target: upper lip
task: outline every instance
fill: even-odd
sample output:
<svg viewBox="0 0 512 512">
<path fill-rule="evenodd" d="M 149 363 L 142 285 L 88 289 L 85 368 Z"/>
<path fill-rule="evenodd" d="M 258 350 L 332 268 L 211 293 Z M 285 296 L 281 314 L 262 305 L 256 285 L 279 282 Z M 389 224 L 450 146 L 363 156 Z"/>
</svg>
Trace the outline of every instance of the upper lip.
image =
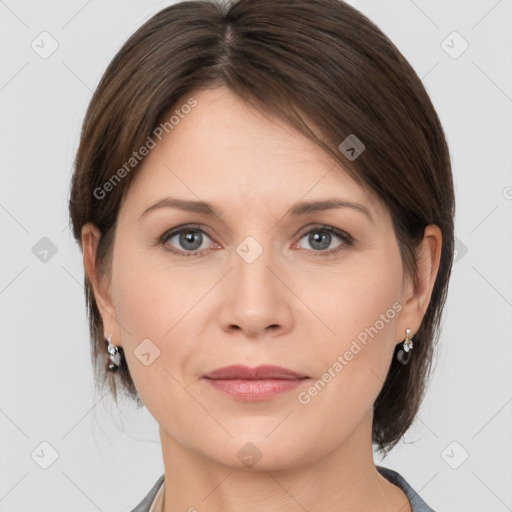
<svg viewBox="0 0 512 512">
<path fill-rule="evenodd" d="M 272 379 L 292 379 L 307 378 L 307 376 L 296 372 L 289 369 L 273 365 L 261 365 L 253 368 L 243 365 L 232 365 L 216 369 L 204 375 L 203 377 L 214 379 L 242 379 L 249 380 Z"/>
</svg>

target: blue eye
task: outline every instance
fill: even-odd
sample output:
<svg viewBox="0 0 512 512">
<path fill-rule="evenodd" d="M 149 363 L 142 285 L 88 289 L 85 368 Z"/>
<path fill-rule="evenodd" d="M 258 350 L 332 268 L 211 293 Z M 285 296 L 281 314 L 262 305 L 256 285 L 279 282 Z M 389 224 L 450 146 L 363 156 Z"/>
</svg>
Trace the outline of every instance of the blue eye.
<svg viewBox="0 0 512 512">
<path fill-rule="evenodd" d="M 179 253 L 185 256 L 196 256 L 207 250 L 209 246 L 203 247 L 204 243 L 204 234 L 208 238 L 210 238 L 205 232 L 200 229 L 190 226 L 171 232 L 172 233 L 167 233 L 162 236 L 161 242 L 164 246 L 174 238 L 178 238 L 175 243 L 178 243 L 181 248 L 176 249 L 169 249 L 170 251 Z"/>
<path fill-rule="evenodd" d="M 348 247 L 353 246 L 353 240 L 351 236 L 341 231 L 329 226 L 320 226 L 309 230 L 302 235 L 301 240 L 307 237 L 307 240 L 313 249 L 313 254 L 320 256 L 329 256 L 337 253 Z M 325 250 L 332 244 L 333 237 L 342 240 L 342 243 L 330 250 Z"/>
<path fill-rule="evenodd" d="M 193 256 L 199 256 L 207 251 L 213 245 L 211 239 L 207 233 L 201 229 L 192 225 L 188 225 L 165 233 L 160 237 L 160 243 L 169 251 L 182 256 L 188 257 Z M 300 239 L 301 240 L 307 236 L 307 240 L 312 248 L 312 254 L 316 256 L 331 256 L 353 245 L 354 241 L 352 237 L 346 233 L 329 226 L 318 226 L 303 233 Z M 325 250 L 331 245 L 333 238 L 338 238 L 343 242 L 331 249 Z M 206 240 L 209 239 L 210 243 Z"/>
</svg>

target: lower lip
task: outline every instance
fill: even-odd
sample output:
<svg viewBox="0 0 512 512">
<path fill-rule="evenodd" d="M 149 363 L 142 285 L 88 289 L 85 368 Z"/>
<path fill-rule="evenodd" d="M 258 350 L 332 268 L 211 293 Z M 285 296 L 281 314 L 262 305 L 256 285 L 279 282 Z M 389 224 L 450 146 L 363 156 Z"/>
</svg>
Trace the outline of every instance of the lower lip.
<svg viewBox="0 0 512 512">
<path fill-rule="evenodd" d="M 205 379 L 216 389 L 231 396 L 236 399 L 250 401 L 260 401 L 272 398 L 282 393 L 296 388 L 301 385 L 304 381 L 310 379 L 278 379 L 254 380 L 232 379 L 209 379 Z"/>
</svg>

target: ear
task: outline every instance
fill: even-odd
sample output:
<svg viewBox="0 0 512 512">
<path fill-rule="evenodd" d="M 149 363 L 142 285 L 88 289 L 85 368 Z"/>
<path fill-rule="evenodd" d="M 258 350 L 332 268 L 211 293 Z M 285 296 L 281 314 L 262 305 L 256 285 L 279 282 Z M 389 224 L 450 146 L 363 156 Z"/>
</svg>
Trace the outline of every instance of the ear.
<svg viewBox="0 0 512 512">
<path fill-rule="evenodd" d="M 440 228 L 436 225 L 431 224 L 425 228 L 423 240 L 418 248 L 417 273 L 417 282 L 414 283 L 408 278 L 401 301 L 403 308 L 400 313 L 400 318 L 397 335 L 399 339 L 396 344 L 401 342 L 405 337 L 405 329 L 409 327 L 412 331 L 412 337 L 418 331 L 429 304 L 439 267 L 442 244 L 442 234 Z"/>
<path fill-rule="evenodd" d="M 91 284 L 96 302 L 102 318 L 104 333 L 105 338 L 112 334 L 112 344 L 121 345 L 121 337 L 115 309 L 113 303 L 111 295 L 110 276 L 101 274 L 98 267 L 97 256 L 97 252 L 98 246 L 101 236 L 99 229 L 92 223 L 87 223 L 82 228 L 81 234 L 83 253 L 83 258 L 84 268 Z"/>
</svg>

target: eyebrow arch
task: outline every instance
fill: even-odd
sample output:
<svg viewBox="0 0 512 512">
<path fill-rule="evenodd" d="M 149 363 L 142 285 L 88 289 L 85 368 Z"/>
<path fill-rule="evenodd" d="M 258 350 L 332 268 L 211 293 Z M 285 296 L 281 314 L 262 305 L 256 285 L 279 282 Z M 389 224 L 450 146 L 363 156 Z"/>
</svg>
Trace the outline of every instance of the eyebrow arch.
<svg viewBox="0 0 512 512">
<path fill-rule="evenodd" d="M 284 216 L 291 216 L 296 217 L 327 210 L 338 208 L 350 208 L 360 212 L 367 216 L 372 223 L 375 222 L 369 210 L 364 206 L 358 203 L 336 198 L 326 200 L 305 202 L 299 202 L 288 209 Z M 166 197 L 149 207 L 140 215 L 139 220 L 150 212 L 162 208 L 173 208 L 214 217 L 222 217 L 222 211 L 216 207 L 211 203 L 200 201 L 185 200 L 171 197 Z"/>
</svg>

